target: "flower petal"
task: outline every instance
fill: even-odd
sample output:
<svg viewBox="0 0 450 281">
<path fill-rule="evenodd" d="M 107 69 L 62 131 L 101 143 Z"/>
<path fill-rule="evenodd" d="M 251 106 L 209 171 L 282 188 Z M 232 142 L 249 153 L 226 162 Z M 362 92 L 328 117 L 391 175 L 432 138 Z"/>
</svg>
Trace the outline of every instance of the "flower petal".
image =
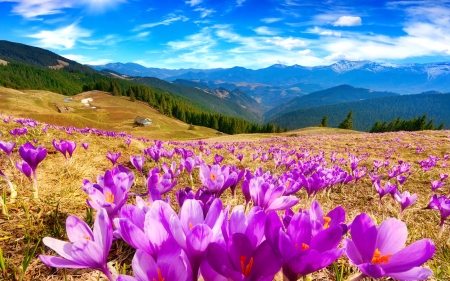
<svg viewBox="0 0 450 281">
<path fill-rule="evenodd" d="M 367 214 L 363 213 L 356 217 L 352 223 L 351 230 L 351 234 L 352 240 L 357 250 L 360 254 L 363 263 L 371 262 L 375 251 L 377 235 L 377 229 L 375 224 Z"/>
<path fill-rule="evenodd" d="M 435 245 L 431 240 L 427 239 L 422 239 L 411 244 L 406 247 L 392 256 L 387 264 L 381 265 L 387 273 L 396 272 L 396 273 L 401 272 L 407 271 L 415 267 L 420 266 L 428 260 L 434 255 L 435 251 Z"/>
<path fill-rule="evenodd" d="M 58 254 L 66 259 L 71 260 L 73 260 L 72 251 L 72 244 L 67 242 L 56 239 L 49 237 L 44 237 L 43 239 L 43 243 L 47 246 L 53 250 Z"/>
<path fill-rule="evenodd" d="M 384 221 L 380 224 L 377 230 L 378 233 L 377 236 L 376 248 L 380 251 L 381 255 L 395 254 L 403 248 L 407 240 L 408 232 L 405 222 L 392 218 Z"/>
<path fill-rule="evenodd" d="M 46 265 L 50 267 L 59 268 L 87 268 L 91 267 L 89 265 L 85 265 L 79 264 L 73 261 L 53 256 L 43 255 L 39 255 L 40 260 Z"/>
<path fill-rule="evenodd" d="M 387 275 L 395 279 L 402 280 L 425 280 L 433 274 L 433 271 L 427 268 L 419 267 L 415 267 L 411 269 L 403 272 L 389 273 Z"/>
</svg>

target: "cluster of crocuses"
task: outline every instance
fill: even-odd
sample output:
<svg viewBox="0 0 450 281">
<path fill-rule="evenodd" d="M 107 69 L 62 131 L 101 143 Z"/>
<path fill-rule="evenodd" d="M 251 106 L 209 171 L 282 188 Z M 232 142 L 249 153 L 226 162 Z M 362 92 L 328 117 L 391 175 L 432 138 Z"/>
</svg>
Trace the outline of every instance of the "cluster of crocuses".
<svg viewBox="0 0 450 281">
<path fill-rule="evenodd" d="M 20 171 L 28 178 L 32 176 L 34 198 L 38 198 L 38 190 L 36 173 L 37 167 L 45 158 L 47 155 L 47 149 L 41 146 L 36 147 L 29 142 L 19 147 L 19 154 L 22 160 L 20 162 L 16 161 L 15 163 L 15 167 Z M 11 141 L 7 142 L 3 141 L 0 141 L 0 150 L 4 151 L 9 159 L 12 165 L 14 166 L 14 163 L 12 159 L 11 153 L 17 144 Z M 8 185 L 10 189 L 10 198 L 13 203 L 17 195 L 17 191 L 10 179 L 0 170 L 0 176 L 4 178 Z"/>
<path fill-rule="evenodd" d="M 378 278 L 386 276 L 402 280 L 423 280 L 432 275 L 432 271 L 421 266 L 434 255 L 435 245 L 428 239 L 422 239 L 404 248 L 407 238 L 407 226 L 397 219 L 388 219 L 377 226 L 367 214 L 363 213 L 355 217 L 351 223 L 347 224 L 345 210 L 340 206 L 325 214 L 317 201 L 313 201 L 309 209 L 295 212 L 290 209 L 300 200 L 291 195 L 300 189 L 299 178 L 295 173 L 315 174 L 316 170 L 311 163 L 300 162 L 299 171 L 277 178 L 259 168 L 254 172 L 226 166 L 208 165 L 184 149 L 179 149 L 184 164 L 163 165 L 163 173 L 157 167 L 149 171 L 146 181 L 149 195 L 147 199 L 136 195 L 136 204 L 126 204 L 134 181 L 134 174 L 120 164 L 97 177 L 97 183 L 83 180 L 83 189 L 89 196 L 88 205 L 98 211 L 93 231 L 79 218 L 72 216 L 68 217 L 66 226 L 69 243 L 46 237 L 42 242 L 62 257 L 40 255 L 40 259 L 49 266 L 59 268 L 90 268 L 101 271 L 111 280 L 135 280 L 139 281 L 168 280 L 196 280 L 201 277 L 205 280 L 271 280 L 281 270 L 287 280 L 294 280 L 327 267 L 344 254 L 362 272 L 358 279 L 367 276 Z M 134 277 L 112 273 L 107 265 L 110 248 L 114 239 L 121 239 L 137 250 L 132 262 Z M 170 205 L 169 197 L 162 201 L 162 196 L 175 186 L 177 177 L 184 169 L 191 175 L 193 167 L 198 167 L 202 187 L 194 193 L 191 188 L 176 191 L 179 214 Z M 230 206 L 224 206 L 219 196 L 228 188 L 234 187 L 243 179 L 242 190 L 247 202 L 251 201 L 253 207 L 237 206 L 230 211 Z M 142 155 L 129 159 L 141 174 L 145 159 Z M 277 211 L 284 211 L 282 217 Z"/>
</svg>

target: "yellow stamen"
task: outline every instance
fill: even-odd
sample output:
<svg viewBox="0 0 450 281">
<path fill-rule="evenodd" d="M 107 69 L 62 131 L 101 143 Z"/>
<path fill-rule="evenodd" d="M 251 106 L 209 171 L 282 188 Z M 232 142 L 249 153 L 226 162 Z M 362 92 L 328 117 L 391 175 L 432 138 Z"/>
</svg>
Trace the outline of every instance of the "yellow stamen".
<svg viewBox="0 0 450 281">
<path fill-rule="evenodd" d="M 382 256 L 380 251 L 378 250 L 380 249 L 376 249 L 374 255 L 372 259 L 372 263 L 375 264 L 388 263 L 389 259 L 392 255 L 393 254 L 390 254 Z"/>
<path fill-rule="evenodd" d="M 215 177 L 216 178 L 214 174 L 211 173 L 210 176 L 211 180 L 214 181 L 215 181 Z"/>
<path fill-rule="evenodd" d="M 114 203 L 114 195 L 110 192 L 105 192 L 106 196 L 106 201 L 110 203 Z"/>
<path fill-rule="evenodd" d="M 329 227 L 329 223 L 331 222 L 331 218 L 330 217 L 326 217 L 325 215 L 324 219 L 325 223 L 324 224 L 324 229 L 330 228 Z"/>
</svg>

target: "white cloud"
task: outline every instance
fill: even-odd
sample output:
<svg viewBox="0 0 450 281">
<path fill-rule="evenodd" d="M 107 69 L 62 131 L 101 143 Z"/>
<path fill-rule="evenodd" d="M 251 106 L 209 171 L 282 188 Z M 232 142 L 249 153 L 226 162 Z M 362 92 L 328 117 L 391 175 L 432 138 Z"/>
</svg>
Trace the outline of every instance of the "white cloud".
<svg viewBox="0 0 450 281">
<path fill-rule="evenodd" d="M 307 30 L 306 32 L 308 33 L 312 33 L 321 35 L 326 36 L 330 36 L 341 37 L 342 33 L 340 31 L 336 31 L 324 29 L 320 28 L 316 26 L 316 27 L 308 29 Z"/>
<path fill-rule="evenodd" d="M 347 60 L 358 60 L 360 59 L 343 53 L 332 53 L 332 54 L 325 57 L 324 59 L 328 61 L 332 61 Z"/>
<path fill-rule="evenodd" d="M 277 22 L 283 20 L 283 18 L 264 18 L 260 20 L 262 21 L 269 24 L 272 23 Z"/>
<path fill-rule="evenodd" d="M 204 18 L 215 12 L 216 11 L 212 9 L 202 8 L 204 7 L 200 7 L 193 10 L 196 11 L 197 11 L 201 13 L 201 17 Z"/>
<path fill-rule="evenodd" d="M 356 16 L 340 16 L 338 20 L 333 23 L 334 26 L 358 26 L 362 25 L 362 21 L 360 17 Z"/>
<path fill-rule="evenodd" d="M 186 49 L 193 50 L 197 52 L 204 52 L 208 50 L 216 44 L 215 40 L 211 37 L 209 28 L 203 28 L 199 33 L 190 35 L 185 37 L 184 40 L 175 41 L 171 41 L 166 44 L 174 50 L 179 50 Z"/>
<path fill-rule="evenodd" d="M 151 33 L 149 32 L 140 32 L 142 33 L 138 33 L 136 36 L 136 38 L 141 38 L 146 37 Z"/>
<path fill-rule="evenodd" d="M 17 3 L 13 8 L 12 13 L 20 15 L 25 18 L 31 19 L 40 16 L 44 16 L 58 14 L 63 13 L 65 9 L 76 8 L 74 7 L 85 6 L 91 11 L 98 13 L 103 11 L 107 8 L 114 6 L 118 4 L 126 2 L 125 0 L 57 0 L 0 0 L 0 2 L 8 2 Z"/>
<path fill-rule="evenodd" d="M 35 34 L 28 35 L 27 37 L 39 39 L 37 43 L 40 47 L 58 49 L 69 49 L 73 47 L 77 41 L 81 38 L 90 37 L 91 33 L 90 31 L 81 28 L 77 26 L 77 23 L 74 23 L 69 26 L 51 31 L 49 30 L 42 30 Z"/>
<path fill-rule="evenodd" d="M 258 34 L 261 35 L 270 35 L 270 36 L 278 34 L 278 32 L 265 26 L 261 26 L 253 30 Z"/>
<path fill-rule="evenodd" d="M 66 58 L 77 62 L 82 64 L 97 65 L 103 65 L 112 62 L 112 60 L 108 59 L 92 59 L 92 58 L 81 55 L 69 54 L 62 54 L 60 55 Z"/>
<path fill-rule="evenodd" d="M 291 37 L 287 38 L 277 37 L 272 38 L 274 39 L 269 39 L 265 41 L 268 43 L 270 43 L 281 47 L 287 50 L 290 50 L 297 47 L 301 47 L 306 46 L 306 42 L 302 40 L 293 38 Z"/>
<path fill-rule="evenodd" d="M 236 2 L 238 6 L 242 6 L 242 4 L 247 0 L 236 0 Z"/>
<path fill-rule="evenodd" d="M 157 22 L 145 24 L 140 25 L 133 29 L 133 31 L 139 31 L 146 28 L 151 28 L 160 25 L 169 25 L 177 21 L 186 21 L 190 19 L 182 15 L 176 15 L 172 13 L 169 13 L 165 18 L 165 19 L 159 22 Z"/>
<path fill-rule="evenodd" d="M 303 56 L 307 56 L 312 54 L 313 52 L 312 53 L 311 49 L 306 49 L 304 50 L 298 51 L 297 53 Z"/>
<path fill-rule="evenodd" d="M 197 5 L 203 2 L 201 1 L 203 0 L 189 0 L 184 2 L 192 7 Z"/>
</svg>

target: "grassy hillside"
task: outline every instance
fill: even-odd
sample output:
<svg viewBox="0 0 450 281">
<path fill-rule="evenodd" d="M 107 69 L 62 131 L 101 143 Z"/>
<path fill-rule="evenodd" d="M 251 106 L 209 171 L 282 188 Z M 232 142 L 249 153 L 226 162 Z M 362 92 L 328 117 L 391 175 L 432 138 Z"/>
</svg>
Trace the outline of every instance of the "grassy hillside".
<svg viewBox="0 0 450 281">
<path fill-rule="evenodd" d="M 370 130 L 376 121 L 390 121 L 395 118 L 409 119 L 414 118 L 428 114 L 429 119 L 434 119 L 434 124 L 446 123 L 444 128 L 450 128 L 450 95 L 409 95 L 405 96 L 393 96 L 339 104 L 299 110 L 293 111 L 271 120 L 275 124 L 283 127 L 288 126 L 290 129 L 294 129 L 318 125 L 324 116 L 328 116 L 328 126 L 333 127 L 337 127 L 340 122 L 345 119 L 350 110 L 353 110 L 353 128 L 357 130 L 364 131 Z"/>
<path fill-rule="evenodd" d="M 144 103 L 140 102 L 130 102 L 128 98 L 112 96 L 108 93 L 97 91 L 85 92 L 72 97 L 74 102 L 68 103 L 63 101 L 68 97 L 48 91 L 34 90 L 29 90 L 21 91 L 0 87 L 0 113 L 8 115 L 18 116 L 26 118 L 32 118 L 38 121 L 63 126 L 73 126 L 81 128 L 88 127 L 97 128 L 103 130 L 124 131 L 135 136 L 145 136 L 149 138 L 160 139 L 194 139 L 215 136 L 216 130 L 196 125 L 194 130 L 188 130 L 189 125 L 174 118 L 167 117 L 158 111 Z M 152 119 L 152 125 L 148 127 L 135 127 L 133 123 L 134 119 L 138 115 Z M 63 105 L 74 109 L 74 113 L 59 113 L 55 105 Z M 84 98 L 93 98 L 92 106 L 96 106 L 96 109 L 87 108 L 79 102 Z"/>
<path fill-rule="evenodd" d="M 339 86 L 311 93 L 301 97 L 297 97 L 282 105 L 271 110 L 264 114 L 265 120 L 270 120 L 289 112 L 300 109 L 316 107 L 325 105 L 342 103 L 387 96 L 399 95 L 391 92 L 379 92 L 361 88 L 356 88 L 349 85 L 341 85 Z"/>
<path fill-rule="evenodd" d="M 72 72 L 91 73 L 89 74 L 96 73 L 96 71 L 89 67 L 63 57 L 44 49 L 3 40 L 0 40 L 0 59 L 10 62 L 21 62 L 33 66 L 44 68 L 54 67 L 56 69 L 63 68 L 68 71 Z"/>
</svg>

